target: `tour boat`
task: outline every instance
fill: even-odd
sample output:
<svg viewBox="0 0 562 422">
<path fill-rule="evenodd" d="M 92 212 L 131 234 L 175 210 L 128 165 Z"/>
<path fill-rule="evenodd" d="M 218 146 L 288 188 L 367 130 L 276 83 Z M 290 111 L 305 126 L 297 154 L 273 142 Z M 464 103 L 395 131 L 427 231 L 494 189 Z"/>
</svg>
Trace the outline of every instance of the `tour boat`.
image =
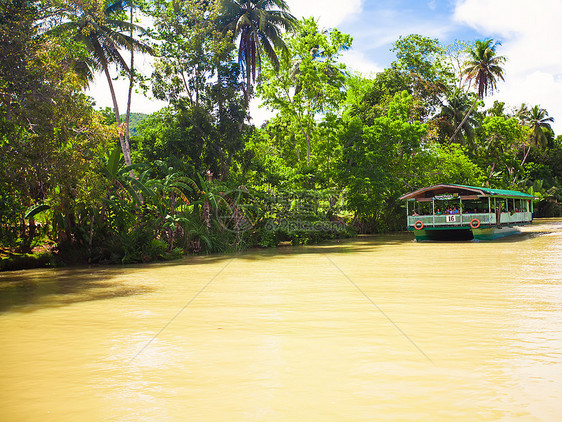
<svg viewBox="0 0 562 422">
<path fill-rule="evenodd" d="M 490 240 L 519 233 L 517 227 L 532 222 L 533 206 L 533 195 L 511 190 L 494 189 L 453 184 L 440 184 L 423 188 L 401 196 L 400 199 L 406 201 L 407 222 L 407 229 L 414 232 L 417 241 L 430 240 Z"/>
</svg>

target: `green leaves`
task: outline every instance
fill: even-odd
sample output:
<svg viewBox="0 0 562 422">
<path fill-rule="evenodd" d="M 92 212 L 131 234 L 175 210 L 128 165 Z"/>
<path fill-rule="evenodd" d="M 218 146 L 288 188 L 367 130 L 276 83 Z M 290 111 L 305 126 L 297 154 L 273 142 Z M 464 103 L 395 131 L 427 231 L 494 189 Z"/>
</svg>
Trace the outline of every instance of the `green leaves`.
<svg viewBox="0 0 562 422">
<path fill-rule="evenodd" d="M 120 168 L 120 158 L 122 157 L 122 153 L 119 147 L 115 147 L 108 157 L 106 166 L 102 167 L 106 176 L 110 179 L 116 179 Z"/>
<path fill-rule="evenodd" d="M 397 61 L 395 62 L 396 68 L 407 73 L 414 74 L 418 77 L 428 82 L 442 81 L 446 83 L 450 83 L 453 76 L 453 71 L 445 59 L 445 50 L 441 45 L 438 39 L 433 39 L 416 34 L 412 34 L 405 37 L 401 36 L 393 45 L 392 51 L 396 53 Z"/>
<path fill-rule="evenodd" d="M 51 206 L 46 204 L 38 204 L 28 209 L 24 217 L 25 219 L 29 219 L 33 218 L 38 214 L 44 211 L 51 209 Z"/>
<path fill-rule="evenodd" d="M 288 53 L 281 58 L 278 72 L 271 63 L 265 65 L 257 90 L 265 105 L 279 112 L 272 124 L 284 127 L 283 132 L 275 135 L 279 140 L 289 138 L 293 142 L 297 161 L 305 161 L 308 166 L 315 155 L 316 143 L 322 142 L 322 139 L 315 139 L 318 133 L 318 121 L 329 114 L 340 115 L 342 111 L 342 104 L 345 98 L 345 82 L 346 78 L 345 65 L 338 61 L 341 52 L 351 46 L 352 37 L 335 29 L 329 32 L 320 29 L 313 18 L 299 21 L 296 31 L 296 36 L 286 34 Z"/>
<path fill-rule="evenodd" d="M 404 92 L 395 95 L 388 108 L 388 115 L 376 118 L 368 125 L 363 123 L 359 117 L 352 118 L 340 135 L 343 146 L 343 160 L 339 167 L 339 180 L 342 186 L 349 190 L 348 195 L 349 206 L 359 218 L 374 221 L 384 214 L 389 201 L 394 201 L 394 197 L 412 176 L 412 161 L 420 152 L 421 138 L 427 132 L 424 124 L 410 118 L 415 103 L 411 96 Z"/>
</svg>

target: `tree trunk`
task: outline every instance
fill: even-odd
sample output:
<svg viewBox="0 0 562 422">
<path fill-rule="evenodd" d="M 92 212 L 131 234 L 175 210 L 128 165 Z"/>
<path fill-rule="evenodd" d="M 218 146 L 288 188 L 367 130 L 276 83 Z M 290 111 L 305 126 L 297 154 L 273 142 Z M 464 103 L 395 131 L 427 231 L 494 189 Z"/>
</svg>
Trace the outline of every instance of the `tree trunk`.
<svg viewBox="0 0 562 422">
<path fill-rule="evenodd" d="M 310 138 L 310 134 L 308 131 L 306 134 L 306 138 L 307 156 L 307 165 L 311 164 L 310 163 L 310 155 L 311 151 Z"/>
<path fill-rule="evenodd" d="M 492 168 L 489 175 L 488 179 L 492 179 L 491 178 L 495 169 L 496 163 L 494 162 L 492 166 Z"/>
<path fill-rule="evenodd" d="M 298 144 L 297 139 L 293 133 L 293 142 L 295 151 L 297 156 L 297 159 L 300 163 L 300 149 L 298 148 Z"/>
<path fill-rule="evenodd" d="M 121 125 L 121 120 L 117 100 L 111 77 L 109 73 L 108 67 L 106 63 L 104 63 L 103 68 L 107 79 L 111 94 L 113 103 L 115 116 L 117 125 L 119 126 Z M 124 157 L 126 166 L 131 165 L 130 148 L 128 143 L 125 138 L 124 132 L 120 126 L 119 128 L 119 135 L 120 143 Z"/>
<path fill-rule="evenodd" d="M 31 246 L 36 233 L 36 227 L 34 219 L 34 217 L 29 218 L 29 223 L 25 228 L 27 233 L 24 232 L 23 241 L 20 248 L 22 252 L 26 253 L 30 253 L 32 250 Z"/>
<path fill-rule="evenodd" d="M 219 121 L 219 125 L 222 121 L 223 111 L 222 86 L 222 75 L 221 71 L 222 71 L 220 63 L 220 59 L 218 64 L 217 67 L 217 85 L 218 89 L 217 92 L 218 96 L 217 100 L 218 104 Z"/>
<path fill-rule="evenodd" d="M 522 168 L 524 164 L 525 163 L 531 148 L 531 145 L 529 145 L 529 146 L 520 165 Z M 512 182 L 512 187 L 515 183 L 517 178 L 517 175 L 516 174 Z"/>
<path fill-rule="evenodd" d="M 450 137 L 448 142 L 449 144 L 453 141 L 460 130 L 465 123 L 469 116 L 473 110 L 479 98 L 478 96 L 473 103 L 471 107 L 465 115 L 463 119 L 456 129 L 452 136 Z"/>
<path fill-rule="evenodd" d="M 249 95 L 250 89 L 249 91 L 250 83 L 250 72 L 249 65 L 250 64 L 246 63 L 246 85 L 244 95 L 245 93 L 246 106 L 249 107 Z"/>
<path fill-rule="evenodd" d="M 131 48 L 131 55 L 129 71 L 129 85 L 128 92 L 126 113 L 125 120 L 125 125 L 124 142 L 121 146 L 125 145 L 128 152 L 129 162 L 128 164 L 126 157 L 125 159 L 126 164 L 131 166 L 132 162 L 130 156 L 130 128 L 129 128 L 131 108 L 132 97 L 132 93 L 134 82 L 134 50 L 135 49 Z M 131 40 L 133 37 L 133 31 L 132 27 L 133 21 L 133 8 L 131 4 L 130 13 L 130 17 L 131 29 L 130 34 Z M 135 178 L 134 172 L 131 168 L 129 171 L 129 175 L 131 178 Z M 125 157 L 125 151 L 124 154 Z"/>
<path fill-rule="evenodd" d="M 252 43 L 246 43 L 245 53 L 246 77 L 245 97 L 246 103 L 246 107 L 249 108 L 251 76 L 251 71 L 250 67 L 253 63 L 255 66 L 255 52 L 252 52 L 250 45 Z M 244 34 L 241 35 L 244 36 Z"/>
<path fill-rule="evenodd" d="M 91 250 L 93 242 L 94 223 L 94 213 L 92 209 L 92 213 L 90 217 L 90 221 L 89 236 L 88 247 L 91 255 Z"/>
</svg>

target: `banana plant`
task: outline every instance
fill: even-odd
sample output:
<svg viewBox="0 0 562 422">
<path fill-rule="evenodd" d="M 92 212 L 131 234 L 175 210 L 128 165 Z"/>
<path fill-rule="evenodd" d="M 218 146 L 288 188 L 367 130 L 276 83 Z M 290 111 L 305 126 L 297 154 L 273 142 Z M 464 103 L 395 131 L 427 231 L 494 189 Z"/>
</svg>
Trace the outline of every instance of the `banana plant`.
<svg viewBox="0 0 562 422">
<path fill-rule="evenodd" d="M 540 201 L 549 198 L 554 198 L 556 195 L 559 189 L 556 184 L 548 189 L 544 185 L 544 180 L 540 179 L 536 179 L 533 183 L 527 190 L 527 194 L 528 193 L 536 197 Z M 557 178 L 555 178 L 555 182 L 557 182 Z"/>
<path fill-rule="evenodd" d="M 36 215 L 40 213 L 48 210 L 51 209 L 51 205 L 45 204 L 38 204 L 31 206 L 27 211 L 24 217 L 26 219 L 33 219 Z"/>
<path fill-rule="evenodd" d="M 137 206 L 141 206 L 144 202 L 144 198 L 148 198 L 153 196 L 153 192 L 143 182 L 147 180 L 148 170 L 141 174 L 141 178 L 131 177 L 132 171 L 136 170 L 147 169 L 149 166 L 145 163 L 141 163 L 125 166 L 121 150 L 118 145 L 106 158 L 102 166 L 102 173 L 110 182 L 110 187 L 115 186 L 126 191 L 131 199 Z"/>
<path fill-rule="evenodd" d="M 170 250 L 173 249 L 175 241 L 185 233 L 185 227 L 190 223 L 183 213 L 178 213 L 191 203 L 187 196 L 194 190 L 194 182 L 172 167 L 167 167 L 165 163 L 157 160 L 156 164 L 164 175 L 163 179 L 150 179 L 145 182 L 145 186 L 150 189 L 154 194 L 151 201 L 158 217 L 157 225 L 165 231 Z"/>
<path fill-rule="evenodd" d="M 166 200 L 171 212 L 175 214 L 176 203 L 179 199 L 184 204 L 189 204 L 190 202 L 187 196 L 188 193 L 198 190 L 192 179 L 183 175 L 181 172 L 177 171 L 172 167 L 167 167 L 167 165 L 160 161 L 156 161 L 155 163 L 160 169 L 164 176 L 162 179 L 152 179 L 146 182 L 146 186 L 151 188 L 156 193 L 160 194 L 162 198 Z"/>
</svg>

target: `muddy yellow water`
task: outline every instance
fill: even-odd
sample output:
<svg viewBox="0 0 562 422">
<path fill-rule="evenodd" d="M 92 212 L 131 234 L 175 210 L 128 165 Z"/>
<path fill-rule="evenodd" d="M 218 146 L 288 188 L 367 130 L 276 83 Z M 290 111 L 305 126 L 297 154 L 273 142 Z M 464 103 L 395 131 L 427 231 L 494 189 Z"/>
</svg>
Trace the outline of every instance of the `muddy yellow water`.
<svg viewBox="0 0 562 422">
<path fill-rule="evenodd" d="M 493 242 L 432 243 L 416 244 L 408 234 L 361 238 L 314 247 L 251 251 L 240 255 L 187 258 L 171 263 L 129 267 L 34 270 L 0 274 L 0 420 L 5 421 L 326 421 L 419 420 L 429 421 L 484 420 L 560 421 L 562 412 L 562 220 L 544 220 L 526 228 L 521 236 Z"/>
</svg>

